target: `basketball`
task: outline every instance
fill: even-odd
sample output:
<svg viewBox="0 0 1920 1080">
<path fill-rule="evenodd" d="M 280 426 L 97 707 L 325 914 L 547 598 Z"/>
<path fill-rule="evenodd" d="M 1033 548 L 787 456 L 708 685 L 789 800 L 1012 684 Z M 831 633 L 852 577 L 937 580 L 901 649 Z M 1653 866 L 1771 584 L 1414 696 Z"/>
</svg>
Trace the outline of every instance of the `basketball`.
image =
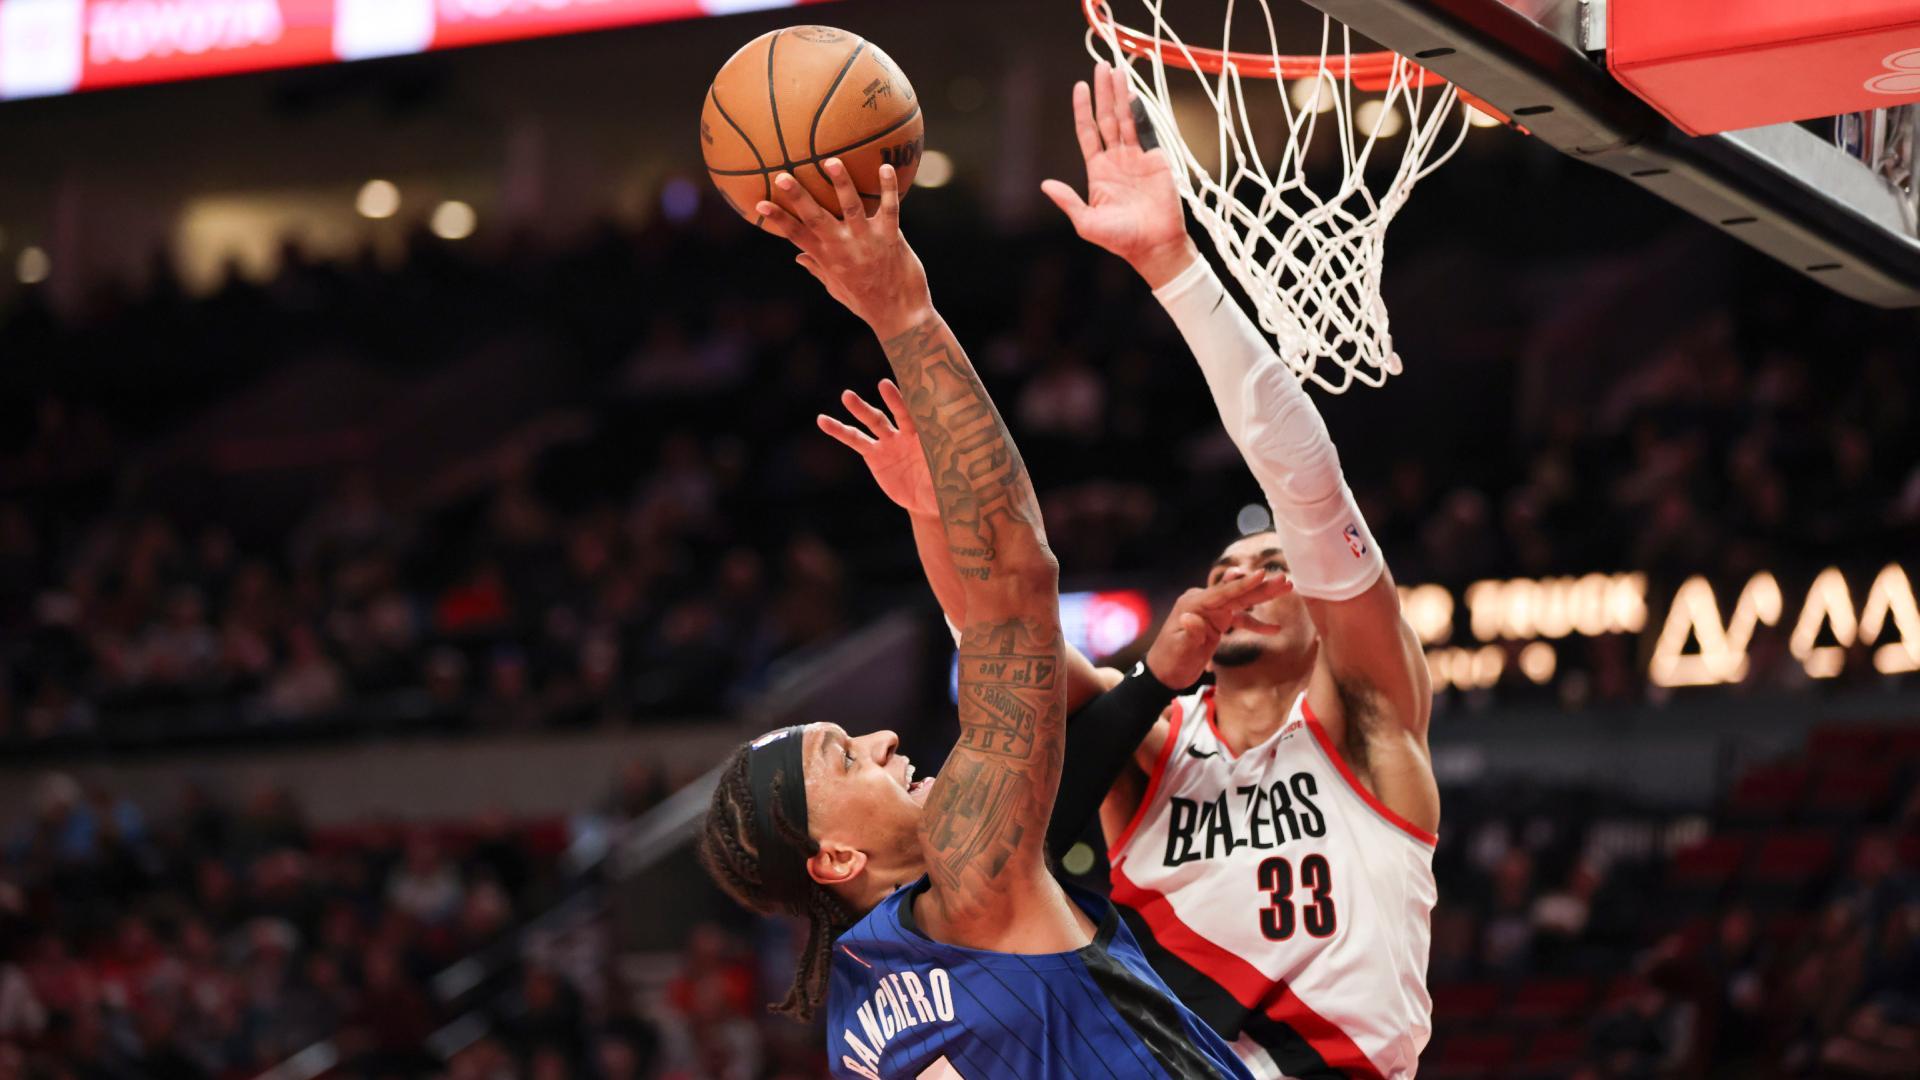
<svg viewBox="0 0 1920 1080">
<path fill-rule="evenodd" d="M 822 163 L 836 156 L 843 161 L 869 212 L 878 207 L 880 165 L 893 164 L 903 197 L 913 181 L 923 148 L 924 126 L 919 103 L 905 75 L 882 50 L 853 33 L 825 26 L 803 25 L 773 31 L 754 39 L 732 56 L 715 76 L 704 102 L 700 130 L 704 160 L 712 180 L 734 210 L 758 225 L 757 202 L 771 197 L 773 178 L 784 170 L 792 173 L 822 205 L 837 216 L 839 203 Z"/>
</svg>

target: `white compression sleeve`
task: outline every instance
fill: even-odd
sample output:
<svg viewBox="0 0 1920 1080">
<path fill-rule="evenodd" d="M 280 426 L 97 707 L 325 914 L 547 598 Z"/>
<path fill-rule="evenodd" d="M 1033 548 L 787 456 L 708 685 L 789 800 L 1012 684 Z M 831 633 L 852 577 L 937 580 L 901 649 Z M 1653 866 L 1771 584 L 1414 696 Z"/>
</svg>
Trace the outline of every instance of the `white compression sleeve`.
<svg viewBox="0 0 1920 1080">
<path fill-rule="evenodd" d="M 1299 380 L 1201 257 L 1192 266 L 1155 291 L 1199 363 L 1226 429 L 1267 498 L 1296 589 L 1301 595 L 1324 600 L 1349 600 L 1372 586 L 1384 569 L 1384 561 L 1341 472 L 1338 455 L 1320 415 Z"/>
</svg>

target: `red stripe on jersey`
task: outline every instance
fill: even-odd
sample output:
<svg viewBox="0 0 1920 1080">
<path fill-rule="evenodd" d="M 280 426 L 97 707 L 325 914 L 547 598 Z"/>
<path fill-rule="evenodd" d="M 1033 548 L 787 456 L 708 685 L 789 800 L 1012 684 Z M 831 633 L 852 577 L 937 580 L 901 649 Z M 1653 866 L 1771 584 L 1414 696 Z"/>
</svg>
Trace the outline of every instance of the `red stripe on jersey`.
<svg viewBox="0 0 1920 1080">
<path fill-rule="evenodd" d="M 866 967 L 872 970 L 872 964 L 861 958 L 845 945 L 841 945 L 840 948 L 844 952 L 852 959 Z"/>
<path fill-rule="evenodd" d="M 1179 917 L 1163 893 L 1134 884 L 1117 865 L 1111 871 L 1111 899 L 1134 910 L 1146 922 L 1157 942 L 1227 991 L 1246 1008 L 1260 1012 L 1296 1031 L 1328 1065 L 1358 1080 L 1384 1080 L 1378 1070 L 1345 1032 L 1332 1022 L 1318 1015 L 1294 994 L 1288 984 L 1267 977 L 1246 960 L 1193 931 Z"/>
<path fill-rule="evenodd" d="M 1217 710 L 1213 686 L 1209 685 L 1201 691 L 1206 710 L 1207 723 L 1219 746 L 1223 758 L 1229 762 L 1236 761 L 1239 756 L 1217 726 Z"/>
<path fill-rule="evenodd" d="M 1360 783 L 1316 717 L 1307 701 L 1303 697 L 1301 704 L 1303 716 L 1317 743 L 1351 788 L 1362 800 L 1386 821 L 1422 843 L 1431 846 L 1437 846 L 1437 835 L 1422 829 L 1408 821 L 1388 807 Z"/>
<path fill-rule="evenodd" d="M 1167 737 L 1157 757 L 1146 788 L 1133 816 L 1127 825 L 1109 846 L 1111 855 L 1123 858 L 1126 846 L 1143 820 L 1157 793 L 1173 750 L 1178 741 L 1185 712 L 1184 707 L 1175 707 Z"/>
</svg>

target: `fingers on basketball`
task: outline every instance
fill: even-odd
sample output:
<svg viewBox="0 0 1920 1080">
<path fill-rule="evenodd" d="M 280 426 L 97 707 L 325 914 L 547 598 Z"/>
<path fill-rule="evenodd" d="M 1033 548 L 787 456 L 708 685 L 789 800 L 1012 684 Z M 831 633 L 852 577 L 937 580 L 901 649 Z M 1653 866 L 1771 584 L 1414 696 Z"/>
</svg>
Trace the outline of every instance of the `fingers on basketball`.
<svg viewBox="0 0 1920 1080">
<path fill-rule="evenodd" d="M 883 164 L 879 170 L 879 181 L 881 193 L 880 204 L 877 215 L 882 225 L 897 231 L 900 213 L 901 183 L 899 171 L 892 164 Z"/>
<path fill-rule="evenodd" d="M 860 196 L 843 162 L 836 157 L 824 162 L 824 168 L 831 181 L 842 221 L 850 226 L 865 223 L 866 215 Z"/>
<path fill-rule="evenodd" d="M 755 204 L 754 211 L 758 218 L 756 225 L 764 231 L 796 243 L 800 242 L 804 230 L 797 218 L 771 199 L 764 199 Z"/>
<path fill-rule="evenodd" d="M 789 171 L 834 217 L 844 213 L 824 164 L 830 159 L 842 160 L 865 207 L 877 207 L 880 197 L 878 167 L 888 162 L 902 171 L 902 187 L 910 185 L 924 145 L 924 122 L 919 102 L 907 77 L 884 51 L 854 34 L 826 26 L 795 26 L 761 35 L 730 58 L 714 79 L 701 116 L 702 150 L 712 179 L 732 207 L 752 220 L 759 201 L 773 198 L 774 175 Z"/>
<path fill-rule="evenodd" d="M 800 226 L 809 231 L 813 231 L 824 225 L 829 216 L 812 194 L 791 173 L 783 172 L 774 177 L 772 199 L 781 209 L 785 210 L 797 220 Z"/>
</svg>

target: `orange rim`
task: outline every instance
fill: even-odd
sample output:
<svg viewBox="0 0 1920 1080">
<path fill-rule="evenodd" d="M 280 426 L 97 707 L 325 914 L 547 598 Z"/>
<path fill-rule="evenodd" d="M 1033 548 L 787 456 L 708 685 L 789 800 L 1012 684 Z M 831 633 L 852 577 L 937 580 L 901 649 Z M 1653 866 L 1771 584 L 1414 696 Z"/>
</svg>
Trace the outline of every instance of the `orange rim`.
<svg viewBox="0 0 1920 1080">
<path fill-rule="evenodd" d="M 1283 80 L 1312 78 L 1324 69 L 1331 78 L 1350 80 L 1361 91 L 1377 92 L 1390 89 L 1399 55 L 1390 51 L 1348 54 L 1310 55 L 1276 55 L 1177 45 L 1121 25 L 1102 13 L 1106 0 L 1081 0 L 1087 23 L 1097 30 L 1111 29 L 1122 50 L 1133 57 L 1158 58 L 1163 65 L 1217 75 L 1231 64 L 1242 77 Z M 1441 76 L 1409 61 L 1408 85 L 1419 87 L 1439 86 L 1447 81 Z M 1478 97 L 1460 89 L 1461 100 L 1506 124 L 1511 120 Z"/>
</svg>

